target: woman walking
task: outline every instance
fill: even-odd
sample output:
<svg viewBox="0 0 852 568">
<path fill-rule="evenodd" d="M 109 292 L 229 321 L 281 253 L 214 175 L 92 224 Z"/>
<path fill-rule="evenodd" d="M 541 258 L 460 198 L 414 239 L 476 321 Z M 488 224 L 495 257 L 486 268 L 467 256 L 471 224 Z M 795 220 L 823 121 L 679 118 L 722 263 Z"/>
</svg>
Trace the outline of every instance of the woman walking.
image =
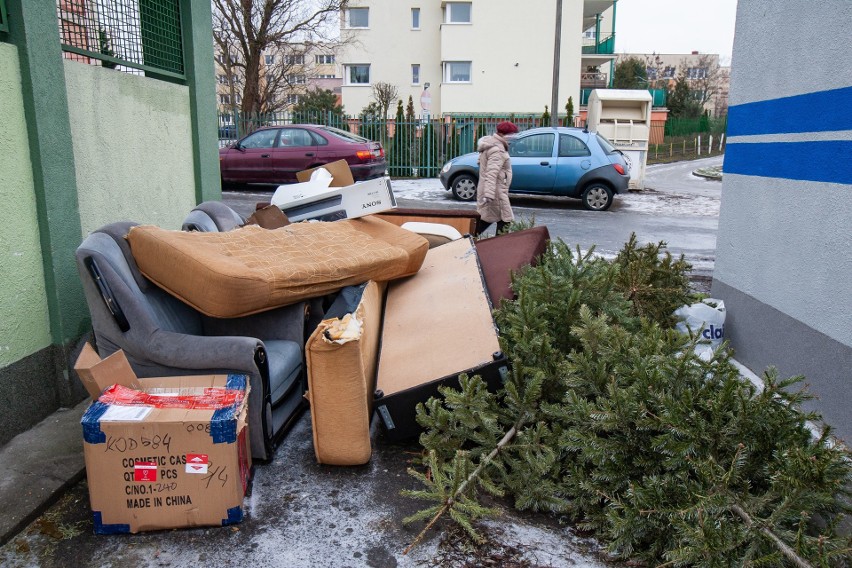
<svg viewBox="0 0 852 568">
<path fill-rule="evenodd" d="M 512 173 L 510 159 L 508 151 L 508 137 L 518 132 L 518 128 L 511 122 L 505 121 L 498 124 L 495 135 L 482 137 L 479 142 L 476 151 L 480 152 L 479 161 L 479 181 L 477 187 L 477 210 L 480 215 L 476 228 L 476 236 L 480 235 L 493 223 L 497 223 L 496 231 L 498 235 L 514 218 L 509 199 L 509 189 L 512 179 Z"/>
</svg>

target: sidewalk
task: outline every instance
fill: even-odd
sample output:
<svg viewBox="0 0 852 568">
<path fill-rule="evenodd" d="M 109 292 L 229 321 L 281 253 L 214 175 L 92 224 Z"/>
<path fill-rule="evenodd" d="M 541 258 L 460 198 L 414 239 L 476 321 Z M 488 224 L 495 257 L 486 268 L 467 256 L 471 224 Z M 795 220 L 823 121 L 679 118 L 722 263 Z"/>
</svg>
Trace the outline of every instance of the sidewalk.
<svg viewBox="0 0 852 568">
<path fill-rule="evenodd" d="M 245 519 L 239 525 L 108 536 L 93 535 L 84 470 L 79 419 L 89 402 L 84 402 L 73 409 L 58 411 L 31 430 L 20 435 L 0 451 L 0 500 L 5 544 L 0 549 L 0 565 L 20 567 L 110 566 L 114 568 L 208 565 L 250 565 L 270 567 L 341 567 L 454 566 L 468 560 L 482 566 L 483 558 L 498 565 L 524 560 L 525 566 L 591 568 L 619 566 L 605 561 L 596 551 L 596 542 L 576 536 L 571 529 L 544 515 L 523 514 L 497 504 L 504 514 L 484 524 L 489 544 L 474 557 L 458 544 L 439 550 L 440 531 L 434 530 L 408 556 L 401 553 L 423 527 L 422 523 L 404 528 L 402 519 L 427 505 L 399 495 L 402 488 L 419 489 L 418 482 L 405 473 L 420 453 L 417 443 L 395 444 L 386 441 L 373 423 L 373 458 L 367 465 L 350 468 L 317 465 L 312 444 L 309 412 L 304 413 L 282 443 L 271 463 L 255 465 L 251 494 L 245 500 Z"/>
<path fill-rule="evenodd" d="M 0 504 L 4 513 L 0 516 L 0 544 L 5 544 L 46 509 L 66 490 L 84 477 L 84 465 L 80 419 L 89 403 L 87 399 L 71 409 L 60 409 L 29 430 L 17 436 L 0 450 Z"/>
</svg>

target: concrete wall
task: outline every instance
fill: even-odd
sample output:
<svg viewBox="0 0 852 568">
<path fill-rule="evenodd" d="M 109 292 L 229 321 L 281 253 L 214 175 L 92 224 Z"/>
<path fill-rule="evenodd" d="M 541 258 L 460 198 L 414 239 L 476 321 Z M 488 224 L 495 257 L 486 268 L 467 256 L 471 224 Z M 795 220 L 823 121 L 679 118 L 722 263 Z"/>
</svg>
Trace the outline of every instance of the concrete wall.
<svg viewBox="0 0 852 568">
<path fill-rule="evenodd" d="M 196 203 L 196 195 L 189 95 L 189 87 L 128 74 L 109 69 L 65 61 L 66 84 L 74 150 L 80 215 L 83 235 L 107 223 L 124 219 L 178 230 L 183 219 Z"/>
<path fill-rule="evenodd" d="M 39 237 L 33 178 L 24 112 L 17 47 L 0 42 L 0 123 L 3 133 L 0 137 L 0 202 L 3 211 L 0 226 L 0 320 L 0 369 L 49 345 L 51 341 L 45 292 L 42 255 Z"/>
<path fill-rule="evenodd" d="M 852 304 L 852 171 L 847 164 L 852 153 L 852 69 L 839 63 L 847 56 L 849 35 L 849 0 L 828 0 L 816 4 L 802 0 L 778 0 L 769 10 L 762 0 L 739 0 L 732 68 L 727 146 L 713 288 L 713 295 L 725 299 L 728 309 L 727 331 L 739 360 L 756 372 L 775 364 L 784 375 L 803 374 L 820 400 L 814 405 L 846 440 L 852 440 Z M 831 38 L 815 50 L 814 38 Z M 807 11 L 812 16 L 804 20 L 799 16 Z"/>
</svg>

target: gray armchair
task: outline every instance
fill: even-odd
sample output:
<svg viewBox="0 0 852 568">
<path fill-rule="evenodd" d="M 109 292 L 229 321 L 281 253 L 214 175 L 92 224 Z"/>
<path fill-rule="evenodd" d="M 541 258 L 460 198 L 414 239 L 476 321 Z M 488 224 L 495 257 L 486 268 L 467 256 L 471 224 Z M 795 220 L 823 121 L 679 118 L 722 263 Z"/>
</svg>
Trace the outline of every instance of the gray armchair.
<svg viewBox="0 0 852 568">
<path fill-rule="evenodd" d="M 76 250 L 76 259 L 92 321 L 99 354 L 102 358 L 122 348 L 138 377 L 166 376 L 192 374 L 244 373 L 250 376 L 249 423 L 252 457 L 262 460 L 271 460 L 274 447 L 305 405 L 303 396 L 306 389 L 303 352 L 305 337 L 306 304 L 300 303 L 242 318 L 222 319 L 208 317 L 165 292 L 145 278 L 138 270 L 125 236 L 134 223 L 120 222 L 104 226 L 88 236 Z"/>
<path fill-rule="evenodd" d="M 230 207 L 219 201 L 205 201 L 193 208 L 184 221 L 181 230 L 188 231 L 211 232 L 226 232 L 245 224 L 246 220 Z"/>
</svg>

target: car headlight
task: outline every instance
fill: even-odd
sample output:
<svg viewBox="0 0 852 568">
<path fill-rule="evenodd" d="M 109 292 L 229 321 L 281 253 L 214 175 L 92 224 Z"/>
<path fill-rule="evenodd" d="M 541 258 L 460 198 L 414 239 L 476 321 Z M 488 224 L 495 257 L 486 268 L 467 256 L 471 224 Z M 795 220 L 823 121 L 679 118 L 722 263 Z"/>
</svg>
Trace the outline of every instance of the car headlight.
<svg viewBox="0 0 852 568">
<path fill-rule="evenodd" d="M 446 173 L 450 169 L 452 165 L 452 161 L 448 161 L 443 167 L 442 166 L 441 173 Z"/>
</svg>

